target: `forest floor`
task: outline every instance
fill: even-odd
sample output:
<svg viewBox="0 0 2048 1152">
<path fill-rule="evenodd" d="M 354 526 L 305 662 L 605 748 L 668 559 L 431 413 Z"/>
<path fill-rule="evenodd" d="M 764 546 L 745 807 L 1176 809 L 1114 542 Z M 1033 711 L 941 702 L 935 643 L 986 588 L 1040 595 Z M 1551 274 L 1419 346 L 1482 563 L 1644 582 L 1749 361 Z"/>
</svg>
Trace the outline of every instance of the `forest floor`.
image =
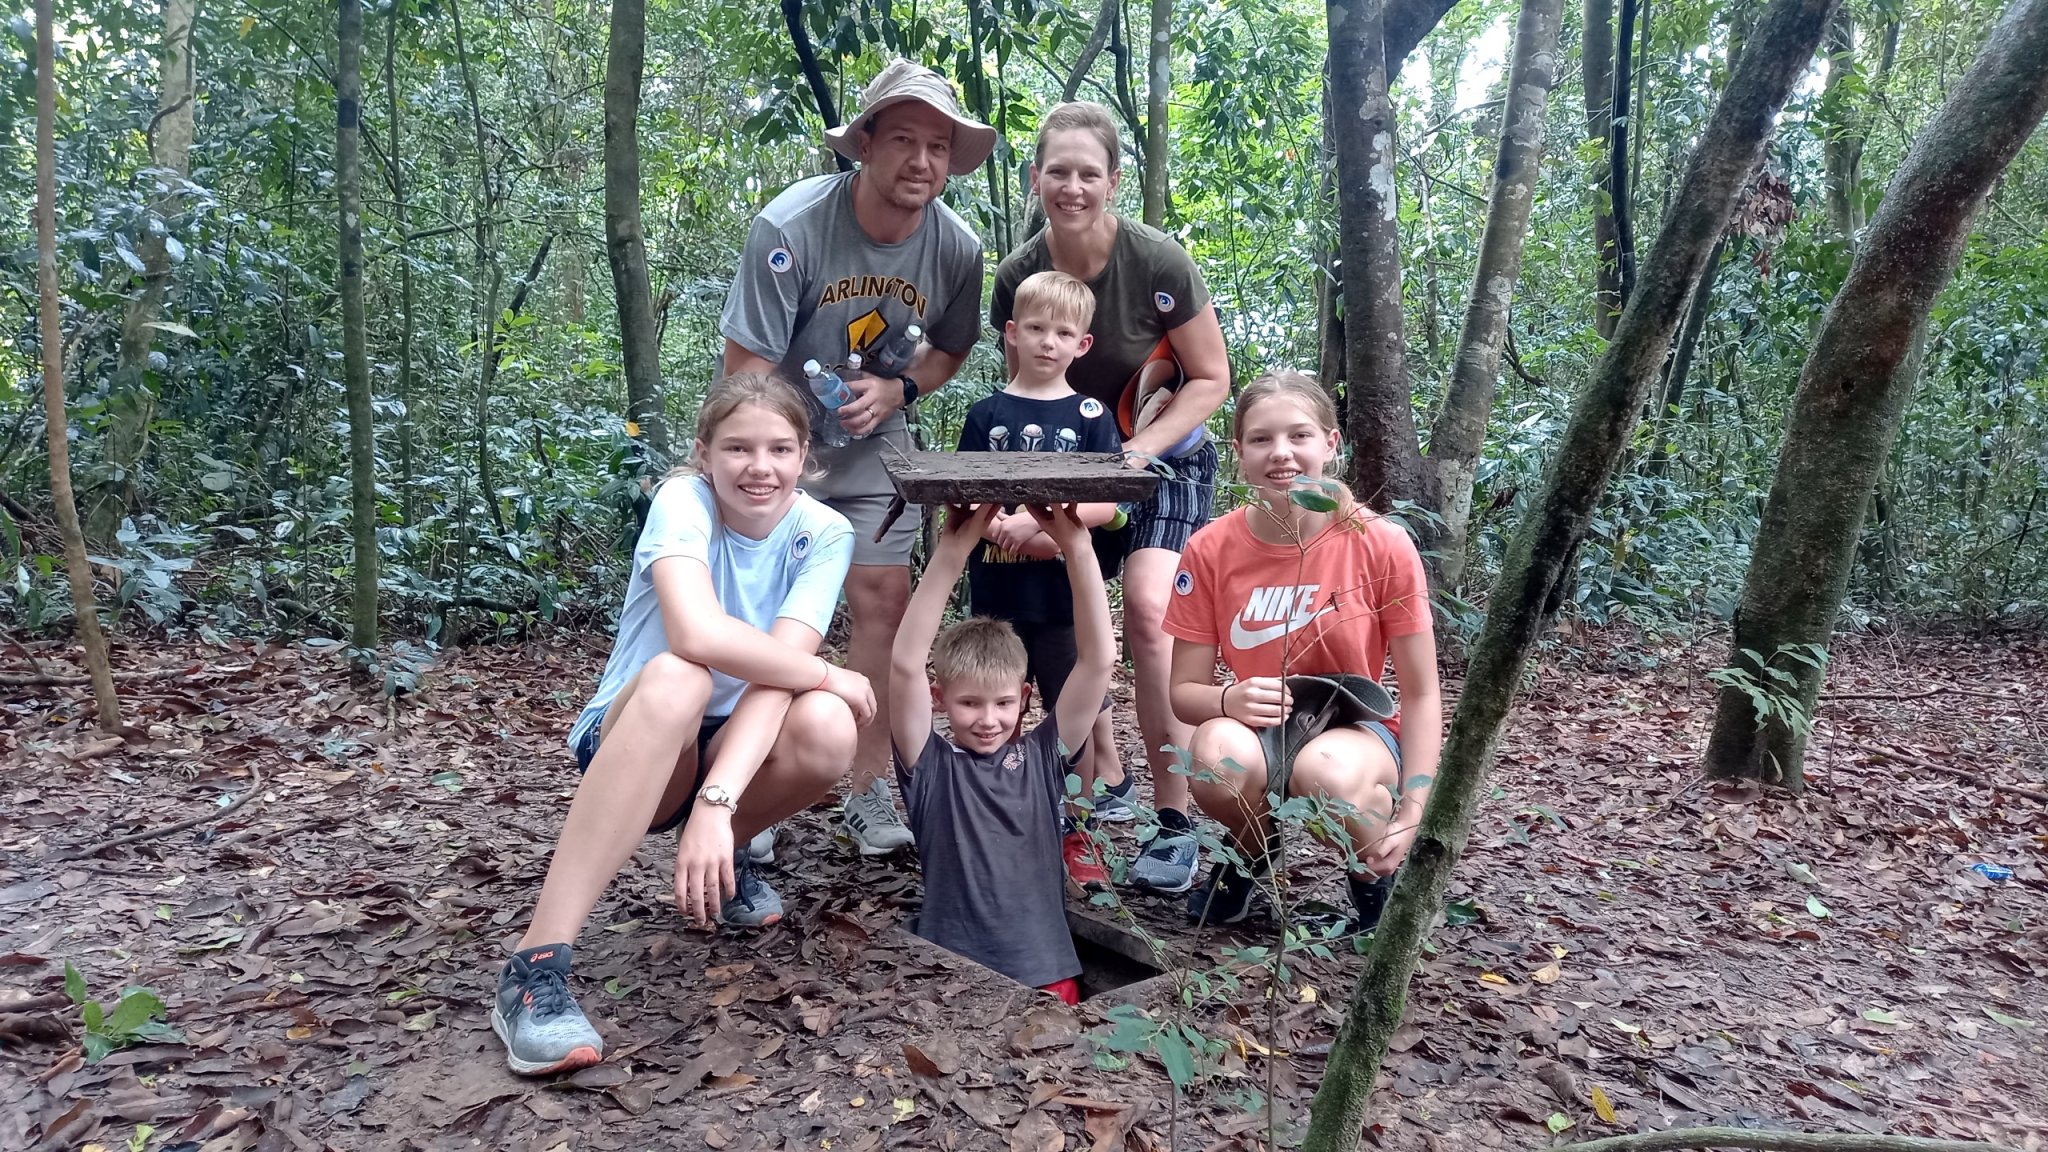
<svg viewBox="0 0 2048 1152">
<path fill-rule="evenodd" d="M 1343 940 L 1330 961 L 1298 955 L 1282 1001 L 1249 977 L 1231 1004 L 1168 1011 L 1216 1043 L 1197 1083 L 1177 1101 L 1160 1062 L 1103 1050 L 1105 996 L 1073 1010 L 905 937 L 896 927 L 919 896 L 910 862 L 867 862 L 833 839 L 830 804 L 787 824 L 771 872 L 791 915 L 765 934 L 707 935 L 685 929 L 668 903 L 673 837 L 652 837 L 600 906 L 577 950 L 577 994 L 609 1042 L 603 1066 L 538 1083 L 509 1076 L 486 1014 L 499 963 L 530 910 L 575 779 L 562 736 L 603 658 L 595 640 L 444 652 L 417 692 L 394 703 L 349 689 L 337 648 L 165 645 L 117 653 L 130 740 L 101 737 L 80 720 L 84 686 L 0 686 L 0 1148 L 264 1149 L 960 1148 L 1247 1149 L 1294 1142 L 1361 959 Z M 2034 1150 L 2048 1143 L 2048 718 L 2048 641 L 1937 636 L 1850 639 L 1839 647 L 1802 798 L 1708 786 L 1696 776 L 1723 640 L 1643 655 L 1636 639 L 1595 634 L 1547 654 L 1517 709 L 1452 898 L 1372 1104 L 1369 1143 L 1400 1149 L 1537 1148 L 1575 1138 L 1702 1123 L 1980 1138 Z M 60 994 L 66 962 L 107 1005 L 131 984 L 156 991 L 177 1034 L 83 1062 L 79 1017 Z M 1130 896 L 1129 909 L 1197 978 L 1230 969 L 1223 947 L 1269 942 L 1271 930 L 1190 933 L 1175 901 Z M 62 854 L 114 835 L 215 811 L 262 775 L 255 799 L 205 828 L 77 859 Z M 1341 904 L 1333 868 L 1304 851 L 1293 862 L 1291 892 Z M 62 648 L 0 643 L 9 671 L 66 670 Z M 2001 882 L 1971 869 L 1980 861 L 2012 869 Z"/>
</svg>

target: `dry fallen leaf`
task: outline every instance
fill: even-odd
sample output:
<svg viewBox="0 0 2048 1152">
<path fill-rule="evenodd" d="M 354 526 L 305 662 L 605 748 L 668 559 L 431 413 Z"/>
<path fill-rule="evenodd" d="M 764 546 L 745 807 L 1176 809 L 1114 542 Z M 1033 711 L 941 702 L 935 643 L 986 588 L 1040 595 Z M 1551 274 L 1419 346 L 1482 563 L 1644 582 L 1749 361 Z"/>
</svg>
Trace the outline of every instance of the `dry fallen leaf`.
<svg viewBox="0 0 2048 1152">
<path fill-rule="evenodd" d="M 1064 1134 L 1056 1123 L 1043 1111 L 1032 1110 L 1025 1112 L 1011 1132 L 1008 1145 L 1011 1152 L 1063 1152 L 1066 1142 Z"/>
<path fill-rule="evenodd" d="M 1603 1088 L 1595 1084 L 1590 1087 L 1591 1102 L 1596 1113 L 1603 1122 L 1609 1124 L 1614 1124 L 1618 1122 L 1615 1108 Z"/>
<path fill-rule="evenodd" d="M 823 1089 L 819 1088 L 814 1090 L 801 1101 L 798 1107 L 800 1111 L 807 1115 L 814 1113 L 822 1105 Z"/>
<path fill-rule="evenodd" d="M 1532 975 L 1532 979 L 1538 983 L 1547 985 L 1556 982 L 1561 976 L 1561 968 L 1558 962 L 1554 961 L 1537 970 Z"/>
</svg>

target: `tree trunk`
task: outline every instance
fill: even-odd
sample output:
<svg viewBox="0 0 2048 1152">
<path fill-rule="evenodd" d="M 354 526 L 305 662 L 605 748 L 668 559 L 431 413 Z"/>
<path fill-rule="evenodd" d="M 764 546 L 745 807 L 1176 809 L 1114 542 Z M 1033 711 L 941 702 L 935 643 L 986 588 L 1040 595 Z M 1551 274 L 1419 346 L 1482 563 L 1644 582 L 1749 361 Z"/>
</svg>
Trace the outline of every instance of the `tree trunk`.
<svg viewBox="0 0 2048 1152">
<path fill-rule="evenodd" d="M 1474 476 L 1497 386 L 1511 300 L 1518 276 L 1539 173 L 1548 96 L 1558 79 L 1562 0 L 1524 0 L 1518 17 L 1486 226 L 1444 406 L 1430 433 L 1430 463 L 1437 473 L 1444 533 L 1437 548 L 1439 587 L 1454 587 L 1462 582 Z"/>
<path fill-rule="evenodd" d="M 1800 713 L 1810 716 L 1824 679 L 1823 670 L 1777 657 L 1789 645 L 1827 645 L 1846 587 L 1869 498 L 1899 427 L 1916 373 L 1900 371 L 1935 300 L 1958 264 L 1974 212 L 2048 109 L 2048 0 L 2017 0 L 1991 31 L 1975 61 L 1932 121 L 1923 130 L 1893 177 L 1846 281 L 1830 307 L 1802 372 L 1775 477 L 1756 539 L 1734 628 L 1733 649 L 1755 651 L 1793 674 Z M 1748 694 L 1723 687 L 1704 763 L 1711 775 L 1761 779 L 1800 789 L 1806 734 L 1775 720 L 1763 724 Z"/>
<path fill-rule="evenodd" d="M 183 199 L 194 130 L 192 37 L 196 0 L 163 0 L 164 41 L 158 109 L 148 132 L 154 181 L 160 186 L 149 209 L 150 224 L 136 247 L 144 266 L 141 292 L 129 300 L 123 319 L 117 362 L 108 397 L 110 434 L 107 445 L 110 479 L 91 494 L 87 518 L 88 534 L 99 546 L 113 548 L 120 520 L 135 503 L 136 481 L 155 407 L 147 376 L 156 327 L 172 274 L 170 223 Z"/>
<path fill-rule="evenodd" d="M 1702 134 L 1615 334 L 1575 401 L 1566 429 L 1550 456 L 1543 491 L 1517 528 L 1473 653 L 1426 809 L 1331 1052 L 1323 1082 L 1312 1105 L 1306 1152 L 1332 1152 L 1357 1146 L 1376 1074 L 1403 1013 L 1410 978 L 1461 851 L 1525 663 L 1537 640 L 1543 604 L 1611 479 L 1678 322 L 1683 302 L 1731 215 L 1737 195 L 1763 153 L 1772 123 L 1814 52 L 1835 0 L 1772 0 L 1756 43 L 1745 54 Z"/>
<path fill-rule="evenodd" d="M 1399 242 L 1396 216 L 1395 117 L 1388 95 L 1382 0 L 1328 0 L 1330 103 L 1336 161 L 1342 296 L 1346 341 L 1346 431 L 1353 446 L 1351 485 L 1361 501 L 1384 512 L 1401 499 L 1433 507 L 1418 444 L 1406 359 Z"/>
<path fill-rule="evenodd" d="M 1652 475 L 1661 476 L 1667 474 L 1672 451 L 1672 442 L 1692 362 L 1707 318 L 1711 312 L 1713 294 L 1722 264 L 1726 243 L 1725 238 L 1716 244 L 1708 259 L 1706 268 L 1686 307 L 1685 317 L 1673 355 L 1666 365 L 1661 404 L 1649 416 L 1660 426 L 1646 471 Z"/>
<path fill-rule="evenodd" d="M 410 527 L 416 521 L 416 432 L 412 406 L 413 345 L 415 333 L 415 291 L 409 241 L 410 225 L 405 168 L 405 155 L 401 147 L 401 118 L 395 67 L 395 46 L 398 24 L 403 19 L 404 0 L 394 0 L 388 17 L 384 67 L 387 103 L 387 129 L 391 161 L 388 172 L 393 199 L 393 218 L 399 238 L 396 254 L 399 265 L 401 285 L 400 341 L 396 383 L 399 406 L 400 505 L 402 523 Z"/>
<path fill-rule="evenodd" d="M 670 451 L 661 398 L 659 354 L 641 214 L 637 121 L 645 56 L 645 0 L 613 0 L 604 90 L 605 188 L 607 252 L 612 272 L 627 388 L 627 419 L 637 424 L 647 444 L 664 456 Z"/>
<path fill-rule="evenodd" d="M 1596 329 L 1603 339 L 1612 340 L 1621 308 L 1613 200 L 1608 179 L 1614 68 L 1613 0 L 1584 0 L 1582 7 L 1582 59 L 1583 93 L 1588 139 L 1599 143 L 1600 157 L 1591 186 L 1593 193 L 1592 216 L 1596 262 L 1595 313 Z"/>
<path fill-rule="evenodd" d="M 1090 35 L 1063 85 L 1061 100 L 1066 103 L 1075 100 L 1081 85 L 1109 40 L 1118 12 L 1119 0 L 1102 0 Z"/>
<path fill-rule="evenodd" d="M 1143 221 L 1154 228 L 1164 227 L 1168 202 L 1169 144 L 1168 132 L 1169 124 L 1172 0 L 1150 0 L 1150 42 L 1148 55 L 1147 106 L 1144 148 Z"/>
<path fill-rule="evenodd" d="M 378 553 L 373 408 L 366 347 L 366 320 L 363 296 L 360 168 L 360 125 L 362 29 L 360 0 L 339 0 L 337 68 L 335 86 L 337 115 L 336 174 L 339 214 L 339 292 L 342 316 L 343 370 L 350 434 L 351 510 L 354 581 L 351 611 L 351 664 L 361 673 L 373 664 L 378 640 Z"/>
<path fill-rule="evenodd" d="M 36 217 L 42 382 L 52 499 L 60 531 L 73 610 L 92 683 L 99 728 L 109 732 L 119 731 L 121 723 L 105 638 L 101 630 L 92 577 L 71 481 L 62 352 L 63 344 L 56 262 L 54 121 L 55 117 L 54 45 L 52 0 L 36 0 L 36 146 L 37 168 Z"/>
<path fill-rule="evenodd" d="M 1629 156 L 1630 96 L 1633 65 L 1632 47 L 1639 0 L 1621 0 L 1615 42 L 1615 60 L 1611 103 L 1608 182 L 1614 229 L 1614 256 L 1619 297 L 1624 309 L 1633 288 L 1636 270 L 1636 250 L 1633 225 L 1633 188 L 1630 181 Z"/>
<path fill-rule="evenodd" d="M 1831 24 L 1826 42 L 1828 69 L 1819 107 L 1819 118 L 1822 124 L 1824 172 L 1828 215 L 1837 235 L 1852 246 L 1861 227 L 1860 164 L 1861 142 L 1851 104 L 1854 92 L 1861 88 L 1856 50 L 1856 22 L 1853 13 L 1842 9 Z"/>
</svg>

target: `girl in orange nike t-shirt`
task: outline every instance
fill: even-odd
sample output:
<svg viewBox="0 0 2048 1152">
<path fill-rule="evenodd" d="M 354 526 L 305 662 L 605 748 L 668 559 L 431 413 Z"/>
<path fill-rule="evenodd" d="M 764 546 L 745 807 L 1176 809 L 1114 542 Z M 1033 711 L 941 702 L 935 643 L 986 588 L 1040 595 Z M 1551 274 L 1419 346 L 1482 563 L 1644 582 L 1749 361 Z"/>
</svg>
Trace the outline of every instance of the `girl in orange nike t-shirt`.
<svg viewBox="0 0 2048 1152">
<path fill-rule="evenodd" d="M 1196 779 L 1192 788 L 1201 810 L 1224 825 L 1242 857 L 1264 872 L 1268 823 L 1267 766 L 1257 730 L 1281 723 L 1291 705 L 1281 675 L 1355 673 L 1379 681 L 1391 652 L 1405 717 L 1329 730 L 1307 743 L 1295 757 L 1288 793 L 1346 801 L 1357 813 L 1343 821 L 1352 847 L 1346 880 L 1363 929 L 1376 925 L 1397 868 L 1410 847 L 1437 763 L 1443 720 L 1426 580 L 1417 550 L 1402 527 L 1357 504 L 1348 489 L 1324 477 L 1337 461 L 1339 434 L 1334 406 L 1317 381 L 1294 371 L 1264 375 L 1243 390 L 1235 405 L 1233 437 L 1242 478 L 1256 490 L 1254 502 L 1208 524 L 1193 536 L 1181 558 L 1163 627 L 1174 639 L 1170 699 L 1180 721 L 1198 726 L 1189 749 L 1196 768 L 1214 779 Z M 1255 880 L 1219 861 L 1206 882 L 1190 894 L 1189 919 L 1230 924 L 1247 916 Z M 1334 486 L 1336 511 L 1315 511 L 1289 498 L 1294 491 L 1321 492 Z M 1219 686 L 1215 670 L 1219 653 L 1232 678 Z"/>
</svg>

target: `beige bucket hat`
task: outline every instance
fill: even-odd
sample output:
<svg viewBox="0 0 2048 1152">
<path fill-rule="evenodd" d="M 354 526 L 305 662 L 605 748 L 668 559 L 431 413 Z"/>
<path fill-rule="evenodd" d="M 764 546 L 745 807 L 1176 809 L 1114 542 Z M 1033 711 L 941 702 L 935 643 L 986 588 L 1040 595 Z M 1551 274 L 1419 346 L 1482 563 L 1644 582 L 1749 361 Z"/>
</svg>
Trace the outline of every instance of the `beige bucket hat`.
<svg viewBox="0 0 2048 1152">
<path fill-rule="evenodd" d="M 906 59 L 894 59 L 870 81 L 863 94 L 863 111 L 849 123 L 825 132 L 825 143 L 840 155 L 858 162 L 860 133 L 879 111 L 909 101 L 922 102 L 946 115 L 955 124 L 949 162 L 951 176 L 967 175 L 980 166 L 993 151 L 999 137 L 995 129 L 962 115 L 952 84 L 934 71 Z"/>
</svg>

